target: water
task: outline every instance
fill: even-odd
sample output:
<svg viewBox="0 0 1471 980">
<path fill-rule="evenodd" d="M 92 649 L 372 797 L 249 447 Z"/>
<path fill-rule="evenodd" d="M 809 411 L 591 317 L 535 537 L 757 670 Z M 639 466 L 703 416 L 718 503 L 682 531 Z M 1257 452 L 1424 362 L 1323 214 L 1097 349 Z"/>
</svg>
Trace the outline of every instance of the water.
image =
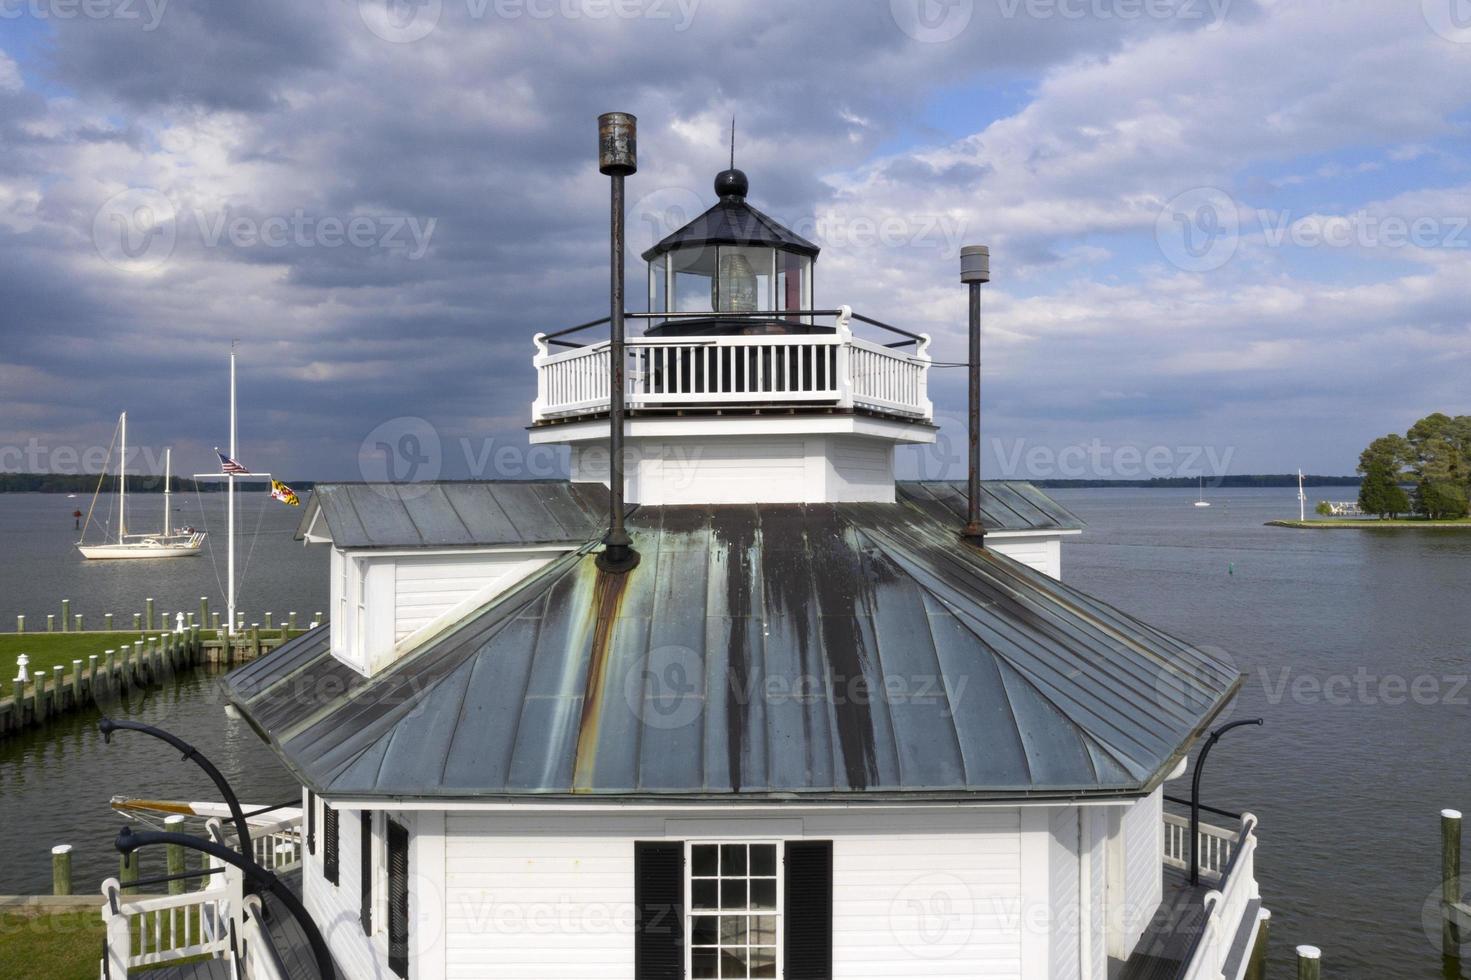
<svg viewBox="0 0 1471 980">
<path fill-rule="evenodd" d="M 90 500 L 82 495 L 70 500 L 63 494 L 7 494 L 0 497 L 0 629 L 14 630 L 16 614 L 26 614 L 28 630 L 44 630 L 48 612 L 60 615 L 60 599 L 70 598 L 72 613 L 82 613 L 86 629 L 103 629 L 103 613 L 113 612 L 117 627 L 131 629 L 132 614 L 144 610 L 144 598 L 154 597 L 159 612 L 196 611 L 201 596 L 209 596 L 211 610 L 224 614 L 226 499 L 224 493 L 180 493 L 173 494 L 175 527 L 188 524 L 211 532 L 206 550 L 199 557 L 148 561 L 85 561 L 75 549 L 74 510 L 88 511 Z M 302 510 L 271 500 L 265 491 L 237 494 L 238 607 L 250 621 L 260 621 L 264 612 L 297 611 L 303 625 L 318 611 L 326 612 L 328 598 L 327 549 L 322 546 L 305 547 L 292 539 Z M 162 527 L 162 494 L 128 494 L 129 528 L 141 532 Z M 100 495 L 88 541 L 101 541 L 97 519 L 117 510 L 114 495 Z"/>
<path fill-rule="evenodd" d="M 1424 904 L 1439 895 L 1438 811 L 1471 805 L 1471 601 L 1471 533 L 1456 531 L 1300 531 L 1262 526 L 1269 519 L 1296 516 L 1295 490 L 1213 490 L 1211 509 L 1193 508 L 1194 490 L 1057 490 L 1054 495 L 1088 522 L 1089 529 L 1064 545 L 1064 579 L 1187 640 L 1224 647 L 1248 677 L 1232 718 L 1264 716 L 1267 726 L 1231 732 L 1213 751 L 1204 783 L 1204 801 L 1229 809 L 1249 809 L 1261 818 L 1258 872 L 1272 919 L 1273 975 L 1292 976 L 1291 948 L 1301 942 L 1323 947 L 1329 975 L 1382 980 L 1443 980 L 1437 925 L 1426 935 Z M 50 844 L 73 842 L 79 892 L 117 868 L 109 842 L 122 821 L 105 806 L 114 792 L 213 800 L 210 783 L 168 748 L 144 736 L 121 734 L 107 747 L 95 735 L 95 717 L 81 714 L 0 745 L 0 894 L 48 890 Z M 207 559 L 149 563 L 146 575 L 121 563 L 82 563 L 71 549 L 70 511 L 77 502 L 43 495 L 0 496 L 0 614 L 49 612 L 65 594 L 86 614 L 137 609 L 149 594 L 163 607 L 193 609 L 200 594 L 216 595 Z M 274 803 L 292 797 L 296 786 L 245 724 L 224 717 L 216 682 L 200 673 L 165 690 L 132 697 L 118 712 L 164 725 L 199 744 L 251 802 Z M 323 549 L 303 549 L 289 537 L 298 511 L 272 504 L 266 511 L 243 605 L 248 609 L 325 609 L 327 581 Z M 211 530 L 222 525 L 222 497 L 205 499 Z M 1188 780 L 1170 784 L 1174 795 L 1188 795 Z"/>
<path fill-rule="evenodd" d="M 1192 642 L 1221 646 L 1248 677 L 1231 718 L 1264 717 L 1266 726 L 1228 733 L 1211 753 L 1203 785 L 1203 801 L 1228 809 L 1249 809 L 1260 817 L 1259 879 L 1272 919 L 1273 974 L 1292 976 L 1291 949 L 1302 942 L 1322 947 L 1328 975 L 1396 980 L 1442 978 L 1437 920 L 1422 924 L 1427 898 L 1439 899 L 1439 809 L 1471 809 L 1471 579 L 1471 533 L 1460 531 L 1293 530 L 1261 526 L 1265 520 L 1296 516 L 1295 490 L 1213 490 L 1210 509 L 1193 508 L 1194 491 L 1142 490 L 1054 491 L 1055 497 L 1089 523 L 1088 531 L 1063 546 L 1063 579 Z M 1188 779 L 1171 784 L 1171 795 L 1189 796 Z"/>
</svg>

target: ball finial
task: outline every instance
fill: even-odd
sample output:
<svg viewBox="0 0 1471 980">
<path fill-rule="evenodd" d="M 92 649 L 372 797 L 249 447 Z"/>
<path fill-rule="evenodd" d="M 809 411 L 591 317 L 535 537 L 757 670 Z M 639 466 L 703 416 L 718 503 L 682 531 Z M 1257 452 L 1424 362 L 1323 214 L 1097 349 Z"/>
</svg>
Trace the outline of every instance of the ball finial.
<svg viewBox="0 0 1471 980">
<path fill-rule="evenodd" d="M 749 189 L 749 180 L 743 171 L 732 168 L 718 174 L 714 182 L 714 188 L 717 195 L 721 197 L 745 198 Z"/>
</svg>

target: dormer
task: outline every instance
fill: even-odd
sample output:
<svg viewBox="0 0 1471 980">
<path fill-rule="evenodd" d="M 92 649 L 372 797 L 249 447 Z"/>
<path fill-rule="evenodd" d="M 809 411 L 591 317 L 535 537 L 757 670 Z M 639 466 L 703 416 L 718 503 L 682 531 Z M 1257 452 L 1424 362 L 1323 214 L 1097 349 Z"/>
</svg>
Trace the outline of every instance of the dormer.
<svg viewBox="0 0 1471 980">
<path fill-rule="evenodd" d="M 606 490 L 563 482 L 475 482 L 318 484 L 307 502 L 296 537 L 305 542 L 331 544 L 331 652 L 363 676 L 371 676 L 457 624 L 552 561 L 580 547 L 598 535 L 606 522 Z"/>
<path fill-rule="evenodd" d="M 625 371 L 626 498 L 629 503 L 678 504 L 893 502 L 895 446 L 933 442 L 936 434 L 928 391 L 929 339 L 845 308 L 814 309 L 812 287 L 818 248 L 749 204 L 747 175 L 732 168 L 715 178 L 716 204 L 646 251 L 649 309 L 626 314 L 633 323 L 644 322 L 643 335 L 628 338 Z M 570 446 L 572 480 L 608 483 L 609 341 L 586 338 L 605 320 L 535 337 L 538 389 L 529 436 L 533 444 L 564 443 Z"/>
</svg>

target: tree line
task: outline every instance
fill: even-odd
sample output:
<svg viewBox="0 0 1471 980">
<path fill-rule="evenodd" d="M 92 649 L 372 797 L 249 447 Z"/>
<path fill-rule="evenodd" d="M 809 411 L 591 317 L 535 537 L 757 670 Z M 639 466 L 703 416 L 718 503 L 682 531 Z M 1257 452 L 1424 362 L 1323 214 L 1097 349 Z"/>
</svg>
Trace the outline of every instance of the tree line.
<svg viewBox="0 0 1471 980">
<path fill-rule="evenodd" d="M 1443 413 L 1434 413 L 1417 421 L 1404 435 L 1390 434 L 1374 439 L 1361 455 L 1356 471 L 1363 476 L 1359 497 L 1360 506 L 1366 513 L 1392 517 L 1411 512 L 1430 519 L 1444 520 L 1465 518 L 1468 514 L 1468 501 L 1471 497 L 1471 415 L 1449 416 Z"/>
</svg>

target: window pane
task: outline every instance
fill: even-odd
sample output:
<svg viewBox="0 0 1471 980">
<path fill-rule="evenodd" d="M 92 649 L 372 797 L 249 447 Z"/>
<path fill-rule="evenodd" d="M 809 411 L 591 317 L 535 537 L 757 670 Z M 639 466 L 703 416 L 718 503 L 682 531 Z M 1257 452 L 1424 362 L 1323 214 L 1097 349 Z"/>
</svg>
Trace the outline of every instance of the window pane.
<svg viewBox="0 0 1471 980">
<path fill-rule="evenodd" d="M 776 941 L 776 920 L 774 916 L 751 916 L 750 921 L 751 938 L 750 945 L 773 945 Z"/>
<path fill-rule="evenodd" d="M 755 909 L 765 909 L 774 910 L 776 906 L 776 879 L 752 879 L 750 889 L 751 907 Z"/>
<path fill-rule="evenodd" d="M 750 874 L 754 876 L 774 876 L 776 872 L 776 845 L 759 844 L 750 846 Z"/>
<path fill-rule="evenodd" d="M 720 880 L 720 887 L 721 909 L 743 909 L 747 907 L 746 880 L 742 879 L 734 880 Z"/>
<path fill-rule="evenodd" d="M 728 844 L 720 846 L 721 856 L 721 874 L 727 877 L 747 875 L 746 850 L 746 845 L 732 845 Z"/>
<path fill-rule="evenodd" d="M 745 950 L 722 950 L 720 957 L 720 974 L 722 978 L 743 978 L 747 976 L 746 967 L 744 956 Z"/>
<path fill-rule="evenodd" d="M 768 309 L 772 299 L 771 273 L 773 266 L 773 249 L 754 247 L 720 246 L 718 260 L 718 288 L 719 310 L 723 312 L 752 312 Z"/>
<path fill-rule="evenodd" d="M 692 953 L 692 978 L 718 978 L 718 952 L 714 949 L 694 949 Z"/>
<path fill-rule="evenodd" d="M 757 978 L 776 978 L 775 947 L 757 948 L 749 950 L 748 955 L 750 966 L 750 977 Z"/>
<path fill-rule="evenodd" d="M 666 312 L 666 255 L 661 255 L 654 258 L 649 265 L 649 287 L 650 291 L 649 312 Z"/>
<path fill-rule="evenodd" d="M 692 874 L 697 877 L 715 877 L 718 873 L 718 859 L 719 847 L 715 845 L 694 845 L 692 849 Z"/>
<path fill-rule="evenodd" d="M 717 248 L 711 247 L 703 249 L 689 249 L 670 253 L 671 266 L 674 279 L 673 288 L 675 312 L 709 312 L 713 310 Z"/>
<path fill-rule="evenodd" d="M 693 945 L 716 945 L 719 941 L 719 920 L 717 916 L 709 915 L 698 915 L 693 917 L 693 923 L 691 933 L 691 941 Z"/>
<path fill-rule="evenodd" d="M 720 941 L 722 945 L 747 945 L 747 916 L 722 916 L 720 923 Z"/>
<path fill-rule="evenodd" d="M 711 879 L 709 880 L 693 880 L 692 885 L 692 902 L 695 909 L 713 909 L 718 907 L 717 880 Z"/>
</svg>

